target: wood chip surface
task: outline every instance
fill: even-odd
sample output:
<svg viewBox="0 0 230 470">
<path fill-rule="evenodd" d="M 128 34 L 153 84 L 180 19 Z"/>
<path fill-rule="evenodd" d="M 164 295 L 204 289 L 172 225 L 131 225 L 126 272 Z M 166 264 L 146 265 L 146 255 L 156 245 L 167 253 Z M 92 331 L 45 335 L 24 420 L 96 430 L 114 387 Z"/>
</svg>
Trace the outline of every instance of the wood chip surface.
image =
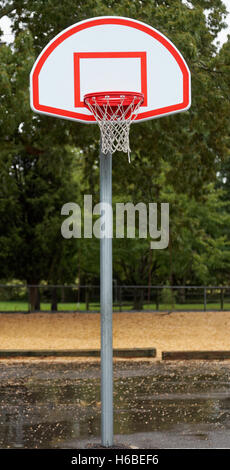
<svg viewBox="0 0 230 470">
<path fill-rule="evenodd" d="M 113 313 L 113 344 L 115 348 L 135 348 L 148 347 L 157 349 L 157 358 L 160 359 L 162 351 L 182 350 L 230 350 L 230 312 L 181 312 L 168 314 L 144 313 Z M 100 348 L 100 314 L 70 313 L 35 313 L 33 314 L 0 314 L 0 349 L 95 349 Z"/>
</svg>

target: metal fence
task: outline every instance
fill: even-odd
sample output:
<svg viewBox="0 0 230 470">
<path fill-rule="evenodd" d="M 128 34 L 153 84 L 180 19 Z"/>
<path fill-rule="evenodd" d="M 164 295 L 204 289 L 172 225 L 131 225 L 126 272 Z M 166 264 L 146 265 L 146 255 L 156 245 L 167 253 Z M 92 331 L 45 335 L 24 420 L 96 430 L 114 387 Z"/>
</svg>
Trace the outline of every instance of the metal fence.
<svg viewBox="0 0 230 470">
<path fill-rule="evenodd" d="M 205 311 L 209 310 L 216 311 L 230 310 L 230 286 L 173 286 L 119 285 L 114 280 L 113 287 L 113 310 L 121 312 L 124 311 L 150 311 L 154 312 L 165 311 Z M 100 285 L 36 285 L 8 284 L 0 284 L 0 312 L 21 312 L 26 313 L 34 311 L 47 312 L 100 312 Z"/>
</svg>

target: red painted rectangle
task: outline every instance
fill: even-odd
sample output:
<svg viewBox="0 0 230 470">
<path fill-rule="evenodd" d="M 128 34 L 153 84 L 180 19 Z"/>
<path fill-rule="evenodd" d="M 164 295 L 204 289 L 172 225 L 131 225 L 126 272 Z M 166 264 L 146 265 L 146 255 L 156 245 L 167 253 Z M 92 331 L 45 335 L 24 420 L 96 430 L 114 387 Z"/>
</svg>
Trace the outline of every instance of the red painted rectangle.
<svg viewBox="0 0 230 470">
<path fill-rule="evenodd" d="M 83 107 L 85 106 L 83 102 L 80 97 L 80 60 L 83 59 L 98 58 L 102 59 L 117 58 L 140 58 L 141 76 L 141 91 L 144 95 L 144 100 L 142 106 L 147 106 L 147 67 L 146 52 L 136 52 L 130 51 L 132 52 L 83 52 L 77 53 L 79 52 L 74 53 L 74 101 L 75 107 Z M 140 91 L 138 90 L 132 90 L 135 91 Z"/>
</svg>

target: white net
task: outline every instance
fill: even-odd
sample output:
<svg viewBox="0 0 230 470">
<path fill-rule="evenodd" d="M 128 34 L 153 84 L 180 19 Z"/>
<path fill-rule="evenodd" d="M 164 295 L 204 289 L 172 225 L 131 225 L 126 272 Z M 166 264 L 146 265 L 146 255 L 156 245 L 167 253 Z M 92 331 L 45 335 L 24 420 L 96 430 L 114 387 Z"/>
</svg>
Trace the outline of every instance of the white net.
<svg viewBox="0 0 230 470">
<path fill-rule="evenodd" d="M 101 134 L 102 148 L 102 152 L 105 154 L 109 153 L 113 154 L 116 151 L 122 151 L 128 154 L 128 158 L 130 163 L 130 155 L 129 132 L 131 123 L 136 118 L 138 110 L 142 102 L 142 98 L 134 95 L 132 100 L 129 104 L 125 104 L 125 95 L 120 95 L 120 103 L 115 106 L 110 104 L 110 95 L 104 97 L 103 104 L 99 104 L 95 96 L 90 99 L 85 98 L 85 102 L 93 114 L 99 125 Z"/>
</svg>

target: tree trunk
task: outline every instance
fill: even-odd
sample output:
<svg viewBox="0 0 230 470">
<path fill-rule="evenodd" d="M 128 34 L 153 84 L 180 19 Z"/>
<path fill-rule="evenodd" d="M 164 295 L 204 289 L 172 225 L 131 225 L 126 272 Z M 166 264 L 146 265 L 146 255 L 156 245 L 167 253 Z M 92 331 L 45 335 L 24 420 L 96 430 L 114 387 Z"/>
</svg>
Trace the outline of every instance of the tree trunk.
<svg viewBox="0 0 230 470">
<path fill-rule="evenodd" d="M 173 264 L 172 247 L 172 240 L 170 235 L 169 240 L 169 246 L 168 244 L 169 252 L 169 274 L 170 286 L 173 286 Z"/>
<path fill-rule="evenodd" d="M 81 283 L 80 276 L 80 261 L 79 259 L 78 274 L 78 308 L 80 308 L 80 281 Z M 80 254 L 79 257 L 80 259 Z"/>
<path fill-rule="evenodd" d="M 53 312 L 57 312 L 58 309 L 57 304 L 57 291 L 56 287 L 53 287 L 52 290 L 52 296 L 51 311 Z"/>
<path fill-rule="evenodd" d="M 172 287 L 174 283 L 173 268 L 173 262 L 172 245 L 172 240 L 170 235 L 169 240 L 169 247 L 170 263 L 169 267 L 170 283 L 171 288 L 170 291 L 170 296 L 171 302 L 170 300 L 171 308 L 172 309 L 176 308 L 175 307 L 174 294 L 173 289 Z"/>
<path fill-rule="evenodd" d="M 29 298 L 30 312 L 36 311 L 40 311 L 40 296 L 39 289 L 37 285 L 29 285 L 28 289 L 29 291 Z"/>
<path fill-rule="evenodd" d="M 89 292 L 88 288 L 86 288 L 85 293 L 85 297 L 86 311 L 90 310 L 89 309 Z"/>
<path fill-rule="evenodd" d="M 186 302 L 186 293 L 184 288 L 180 288 L 178 292 L 179 292 L 180 303 L 185 304 Z"/>
<path fill-rule="evenodd" d="M 135 311 L 136 310 L 139 311 L 143 309 L 143 289 L 137 288 L 139 289 L 135 289 L 134 294 L 134 303 L 133 307 Z"/>
<path fill-rule="evenodd" d="M 159 308 L 159 296 L 158 287 L 156 290 L 156 298 L 155 296 L 156 300 L 156 309 L 158 312 Z"/>
<path fill-rule="evenodd" d="M 61 302 L 64 303 L 65 303 L 65 289 L 62 285 L 61 290 Z"/>
<path fill-rule="evenodd" d="M 149 263 L 148 280 L 148 304 L 150 304 L 151 294 L 151 282 L 152 266 L 152 251 L 153 251 L 150 247 L 149 258 Z"/>
</svg>

